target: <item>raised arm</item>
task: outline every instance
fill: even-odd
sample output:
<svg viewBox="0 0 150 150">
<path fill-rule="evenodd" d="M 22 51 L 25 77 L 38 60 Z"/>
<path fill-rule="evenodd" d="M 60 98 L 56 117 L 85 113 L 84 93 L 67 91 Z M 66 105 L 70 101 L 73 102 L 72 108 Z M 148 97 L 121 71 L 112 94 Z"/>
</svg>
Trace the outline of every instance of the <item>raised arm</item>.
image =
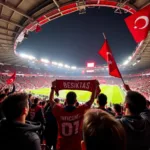
<svg viewBox="0 0 150 150">
<path fill-rule="evenodd" d="M 86 103 L 90 106 L 93 104 L 95 97 L 96 99 L 97 89 L 99 85 L 98 81 L 96 81 L 95 84 L 95 88 L 93 90 L 90 100 L 87 102 Z"/>
<path fill-rule="evenodd" d="M 53 106 L 55 103 L 54 98 L 54 94 L 56 86 L 56 82 L 54 81 L 53 80 L 52 85 L 49 98 L 50 105 Z"/>
</svg>

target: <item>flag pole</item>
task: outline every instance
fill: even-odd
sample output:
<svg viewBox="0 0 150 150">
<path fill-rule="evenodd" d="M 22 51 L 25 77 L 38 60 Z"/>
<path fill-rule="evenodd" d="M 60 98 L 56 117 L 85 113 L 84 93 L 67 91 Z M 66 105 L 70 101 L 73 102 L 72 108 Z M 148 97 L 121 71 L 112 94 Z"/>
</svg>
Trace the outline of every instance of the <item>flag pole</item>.
<svg viewBox="0 0 150 150">
<path fill-rule="evenodd" d="M 105 40 L 107 39 L 105 33 L 104 32 L 102 33 Z"/>
</svg>

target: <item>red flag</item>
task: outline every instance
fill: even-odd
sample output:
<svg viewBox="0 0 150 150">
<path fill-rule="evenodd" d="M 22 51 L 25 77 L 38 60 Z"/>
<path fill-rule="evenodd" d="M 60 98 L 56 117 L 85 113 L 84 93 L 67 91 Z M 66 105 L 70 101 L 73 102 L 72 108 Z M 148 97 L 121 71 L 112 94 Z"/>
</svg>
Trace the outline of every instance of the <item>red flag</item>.
<svg viewBox="0 0 150 150">
<path fill-rule="evenodd" d="M 109 72 L 110 75 L 115 77 L 122 78 L 121 74 L 118 68 L 114 58 L 113 56 L 107 40 L 106 39 L 102 47 L 99 52 L 99 55 L 103 57 L 108 64 Z"/>
<path fill-rule="evenodd" d="M 38 26 L 37 24 L 35 32 L 36 30 L 37 33 L 41 31 L 42 30 L 39 24 Z"/>
<path fill-rule="evenodd" d="M 148 5 L 148 6 L 140 10 L 134 14 L 126 18 L 125 21 L 128 27 L 134 38 L 137 43 L 142 41 L 143 40 L 147 37 L 148 33 L 150 30 L 150 5 Z"/>
<path fill-rule="evenodd" d="M 6 81 L 7 84 L 12 84 L 15 80 L 16 76 L 16 72 L 14 72 L 12 76 L 8 79 Z"/>
</svg>

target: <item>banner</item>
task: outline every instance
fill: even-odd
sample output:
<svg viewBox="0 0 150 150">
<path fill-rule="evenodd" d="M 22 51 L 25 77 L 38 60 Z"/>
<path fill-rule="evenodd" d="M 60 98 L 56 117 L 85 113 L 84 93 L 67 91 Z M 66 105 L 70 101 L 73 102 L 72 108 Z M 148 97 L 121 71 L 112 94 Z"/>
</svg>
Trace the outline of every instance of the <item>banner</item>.
<svg viewBox="0 0 150 150">
<path fill-rule="evenodd" d="M 56 80 L 56 87 L 55 91 L 58 96 L 59 94 L 59 90 L 81 90 L 93 92 L 97 86 L 96 96 L 100 93 L 99 82 L 96 80 Z"/>
</svg>

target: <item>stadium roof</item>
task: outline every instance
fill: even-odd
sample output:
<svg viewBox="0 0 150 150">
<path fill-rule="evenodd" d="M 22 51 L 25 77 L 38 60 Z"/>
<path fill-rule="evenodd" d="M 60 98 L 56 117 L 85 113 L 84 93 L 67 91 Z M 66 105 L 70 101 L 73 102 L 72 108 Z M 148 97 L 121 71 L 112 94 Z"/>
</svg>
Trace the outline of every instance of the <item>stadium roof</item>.
<svg viewBox="0 0 150 150">
<path fill-rule="evenodd" d="M 134 13 L 145 6 L 150 3 L 150 0 L 84 0 L 46 0 L 0 0 L 0 62 L 14 65 L 18 64 L 24 66 L 28 65 L 28 62 L 20 57 L 18 57 L 15 50 L 17 45 L 26 37 L 28 32 L 32 32 L 36 29 L 37 25 L 41 26 L 50 21 L 57 18 L 68 14 L 77 11 L 81 14 L 86 12 L 86 7 L 90 7 L 103 6 L 115 8 L 113 12 L 121 12 L 118 10 L 122 9 L 126 12 Z M 149 66 L 150 62 L 150 33 L 146 40 L 139 44 L 134 54 L 129 66 L 134 63 L 139 59 L 141 60 L 139 64 L 134 66 L 134 68 L 142 68 L 146 66 Z"/>
</svg>

